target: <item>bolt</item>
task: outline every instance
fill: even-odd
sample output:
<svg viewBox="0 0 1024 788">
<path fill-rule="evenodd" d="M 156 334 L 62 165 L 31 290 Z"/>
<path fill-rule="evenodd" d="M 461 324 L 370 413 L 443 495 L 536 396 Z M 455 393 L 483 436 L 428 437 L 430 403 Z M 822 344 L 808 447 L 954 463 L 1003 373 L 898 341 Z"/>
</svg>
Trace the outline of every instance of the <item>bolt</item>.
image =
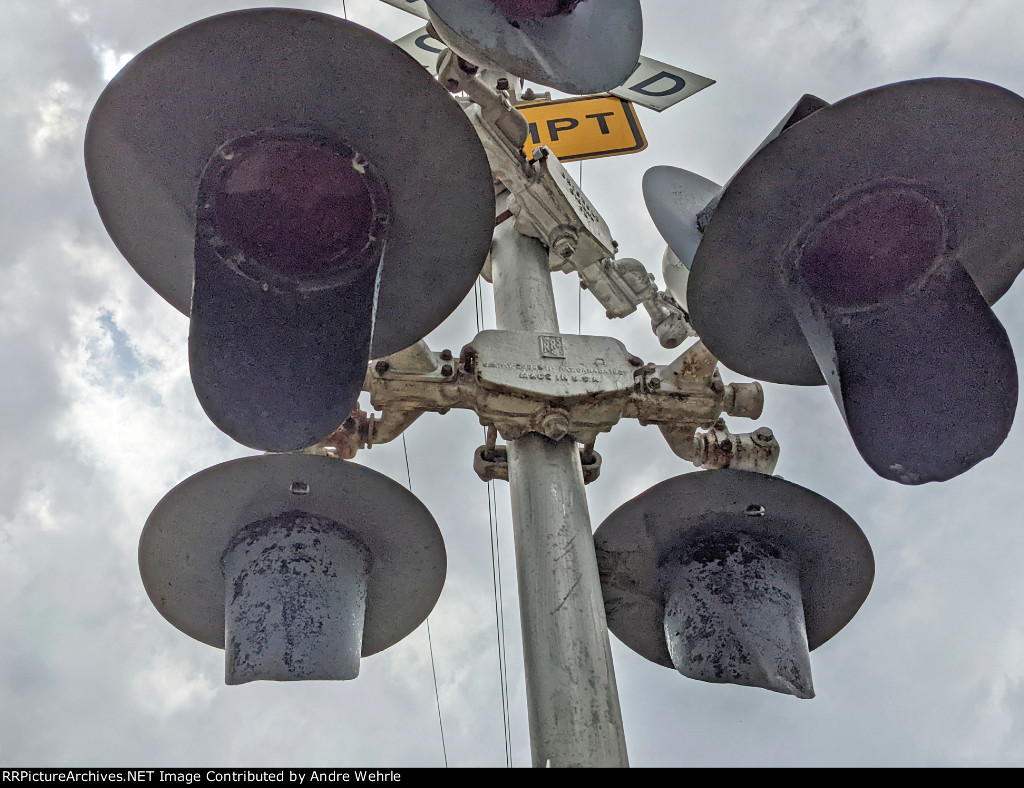
<svg viewBox="0 0 1024 788">
<path fill-rule="evenodd" d="M 720 394 L 724 393 L 725 389 L 724 384 L 720 379 L 717 378 L 712 381 L 710 386 L 712 391 L 716 394 Z"/>
<path fill-rule="evenodd" d="M 460 360 L 467 373 L 474 374 L 476 369 L 477 350 L 471 345 L 467 345 L 462 351 Z"/>
<path fill-rule="evenodd" d="M 756 442 L 766 445 L 770 445 L 774 439 L 774 433 L 770 428 L 764 427 L 760 427 L 754 434 L 754 438 Z"/>
<path fill-rule="evenodd" d="M 658 377 L 653 377 L 649 379 L 649 385 L 652 389 L 656 390 L 661 388 L 662 384 L 662 380 Z"/>
<path fill-rule="evenodd" d="M 507 78 L 500 78 L 497 82 L 497 90 L 502 91 L 506 91 L 510 89 L 509 82 Z"/>
<path fill-rule="evenodd" d="M 576 253 L 576 244 L 571 238 L 563 237 L 555 241 L 552 247 L 553 252 L 564 259 L 569 259 Z"/>
<path fill-rule="evenodd" d="M 459 92 L 460 88 L 460 84 L 458 80 L 452 78 L 446 79 L 446 87 L 449 92 L 454 93 Z"/>
<path fill-rule="evenodd" d="M 441 352 L 440 356 L 441 360 L 446 361 L 451 361 L 453 358 L 453 354 L 451 350 L 446 349 Z"/>
<path fill-rule="evenodd" d="M 441 372 L 444 377 L 449 377 L 453 376 L 454 372 L 453 366 L 449 364 L 445 364 L 442 368 Z"/>
<path fill-rule="evenodd" d="M 375 368 L 376 372 L 380 375 L 384 375 L 390 370 L 391 366 L 389 361 L 385 360 L 381 360 L 376 363 Z"/>
<path fill-rule="evenodd" d="M 567 414 L 558 412 L 554 412 L 547 415 L 543 420 L 541 424 L 541 429 L 544 435 L 554 441 L 559 441 L 567 436 L 571 425 Z"/>
<path fill-rule="evenodd" d="M 628 361 L 631 366 L 639 368 L 644 366 L 644 362 L 639 357 L 635 356 L 631 356 Z"/>
<path fill-rule="evenodd" d="M 294 495 L 307 495 L 310 491 L 310 486 L 307 482 L 297 481 L 291 485 L 290 490 Z"/>
<path fill-rule="evenodd" d="M 357 423 L 355 419 L 350 417 L 343 422 L 342 427 L 347 431 L 352 431 L 356 429 Z"/>
</svg>

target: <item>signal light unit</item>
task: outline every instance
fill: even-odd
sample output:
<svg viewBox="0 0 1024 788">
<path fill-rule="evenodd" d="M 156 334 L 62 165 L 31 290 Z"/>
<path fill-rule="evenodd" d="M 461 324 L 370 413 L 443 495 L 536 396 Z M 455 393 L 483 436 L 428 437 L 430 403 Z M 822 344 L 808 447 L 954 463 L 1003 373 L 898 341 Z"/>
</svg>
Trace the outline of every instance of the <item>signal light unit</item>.
<svg viewBox="0 0 1024 788">
<path fill-rule="evenodd" d="M 178 309 L 191 316 L 190 359 L 196 392 L 211 419 L 235 440 L 263 451 L 294 451 L 314 444 L 335 430 L 354 407 L 369 358 L 385 356 L 411 346 L 442 322 L 470 291 L 485 261 L 494 220 L 493 180 L 483 147 L 459 105 L 421 67 L 393 44 L 367 29 L 326 14 L 284 9 L 254 9 L 215 16 L 187 26 L 138 54 L 106 87 L 91 114 L 86 139 L 86 167 L 96 206 L 112 239 L 137 272 Z M 243 208 L 231 185 L 263 177 L 267 188 L 250 189 Z M 287 181 L 327 168 L 308 182 L 308 193 Z M 319 227 L 323 237 L 292 231 L 306 222 Z M 393 112 L 379 113 L 379 102 L 386 97 Z M 242 156 L 235 163 L 217 153 Z"/>
<path fill-rule="evenodd" d="M 643 35 L 642 11 L 639 0 L 487 0 L 426 0 L 432 27 L 445 45 L 462 58 L 480 67 L 510 74 L 572 94 L 587 94 L 611 91 L 624 83 L 638 66 Z"/>
<path fill-rule="evenodd" d="M 884 86 L 831 105 L 806 96 L 716 199 L 696 217 L 703 231 L 688 280 L 687 302 L 694 327 L 710 350 L 733 370 L 757 379 L 796 385 L 828 384 L 863 458 L 879 475 L 908 485 L 952 479 L 996 452 L 1010 430 L 1018 398 L 1017 370 L 1009 340 L 989 306 L 1005 293 L 1024 265 L 1019 249 L 1024 220 L 1004 197 L 1019 191 L 1024 165 L 1018 144 L 1024 99 L 997 86 L 970 80 L 929 79 Z M 652 211 L 669 243 L 686 255 L 692 249 L 694 218 L 691 205 L 673 218 L 661 206 L 680 200 L 653 172 L 651 183 L 658 193 Z M 704 193 L 687 174 L 683 186 Z"/>
<path fill-rule="evenodd" d="M 159 502 L 146 523 L 138 548 L 142 581 L 155 607 L 170 623 L 193 638 L 226 651 L 226 682 L 231 685 L 257 680 L 355 679 L 360 657 L 381 652 L 409 634 L 425 620 L 440 595 L 446 572 L 446 555 L 441 533 L 426 507 L 407 490 L 386 477 L 353 463 L 313 455 L 281 454 L 235 460 L 207 469 L 180 483 Z"/>
<path fill-rule="evenodd" d="M 804 698 L 813 697 L 808 653 L 827 642 L 849 622 L 866 599 L 874 578 L 874 560 L 865 535 L 848 515 L 827 499 L 780 478 L 733 470 L 696 472 L 661 483 L 618 509 L 596 530 L 595 539 L 609 628 L 626 645 L 649 660 L 699 680 L 759 687 Z"/>
</svg>

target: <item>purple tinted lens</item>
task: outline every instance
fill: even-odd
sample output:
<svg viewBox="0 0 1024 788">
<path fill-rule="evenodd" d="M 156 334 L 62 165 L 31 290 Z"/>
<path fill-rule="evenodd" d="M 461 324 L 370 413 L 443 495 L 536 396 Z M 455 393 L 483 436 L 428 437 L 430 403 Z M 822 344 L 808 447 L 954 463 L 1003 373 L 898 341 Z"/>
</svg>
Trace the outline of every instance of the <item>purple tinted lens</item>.
<svg viewBox="0 0 1024 788">
<path fill-rule="evenodd" d="M 903 291 L 927 273 L 946 250 L 946 230 L 941 214 L 931 201 L 910 190 L 892 190 L 866 194 L 853 201 L 825 221 L 805 247 L 799 265 L 799 273 L 818 299 L 825 303 L 841 307 L 868 306 Z"/>
<path fill-rule="evenodd" d="M 211 223 L 226 245 L 284 277 L 313 277 L 337 271 L 353 261 L 363 259 L 359 253 L 369 243 L 374 223 L 374 205 L 356 157 L 312 139 L 254 139 L 230 154 L 213 194 Z"/>
<path fill-rule="evenodd" d="M 571 13 L 582 0 L 492 0 L 495 6 L 510 19 L 517 20 L 533 18 L 551 17 Z"/>
</svg>

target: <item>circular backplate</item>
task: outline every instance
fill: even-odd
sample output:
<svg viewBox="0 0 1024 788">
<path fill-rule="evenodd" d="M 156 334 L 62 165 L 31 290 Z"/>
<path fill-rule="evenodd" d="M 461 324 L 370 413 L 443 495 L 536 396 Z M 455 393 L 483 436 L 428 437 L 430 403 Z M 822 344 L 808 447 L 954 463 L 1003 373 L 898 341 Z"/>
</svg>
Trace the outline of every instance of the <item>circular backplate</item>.
<svg viewBox="0 0 1024 788">
<path fill-rule="evenodd" d="M 697 225 L 697 216 L 722 190 L 721 186 L 692 172 L 670 166 L 658 166 L 648 170 L 643 177 L 643 194 L 647 208 L 659 232 L 679 261 L 689 270 L 692 266 L 692 262 L 703 237 Z"/>
<path fill-rule="evenodd" d="M 206 469 L 178 485 L 161 500 L 148 519 L 139 544 L 139 563 L 143 582 L 154 605 L 170 623 L 193 638 L 216 647 L 224 647 L 225 580 L 221 566 L 222 555 L 241 528 L 284 512 L 300 511 L 336 521 L 357 534 L 372 555 L 362 653 L 366 657 L 392 646 L 419 626 L 433 608 L 441 592 L 446 573 L 446 553 L 440 531 L 426 507 L 406 489 L 385 476 L 355 464 L 323 457 L 296 454 L 263 456 L 236 460 Z"/>
<path fill-rule="evenodd" d="M 512 21 L 490 0 L 427 0 L 432 23 L 445 44 L 462 57 L 479 66 L 507 71 L 513 75 L 572 94 L 598 93 L 612 90 L 622 85 L 634 71 L 639 61 L 643 35 L 642 11 L 639 0 L 584 0 L 569 14 Z"/>
<path fill-rule="evenodd" d="M 959 238 L 956 254 L 990 305 L 1005 294 L 1024 265 L 1024 213 L 1017 207 L 1024 176 L 1024 98 L 988 83 L 959 79 L 930 79 L 894 84 L 860 94 L 820 110 L 786 130 L 743 167 L 727 189 L 697 251 L 689 283 L 688 302 L 693 323 L 705 344 L 725 365 L 746 376 L 778 383 L 819 386 L 824 380 L 792 311 L 780 271 L 780 260 L 788 248 L 837 196 L 882 180 L 905 179 L 939 195 Z"/>
<path fill-rule="evenodd" d="M 699 472 L 672 479 L 654 487 L 611 514 L 594 535 L 610 630 L 630 648 L 655 663 L 673 668 L 664 633 L 665 604 L 659 568 L 669 555 L 696 537 L 741 532 L 787 545 L 798 555 L 808 641 L 811 651 L 826 642 L 848 623 L 866 599 L 874 578 L 874 559 L 867 539 L 853 520 L 833 503 L 806 489 L 778 478 L 731 470 Z"/>
<path fill-rule="evenodd" d="M 415 343 L 442 322 L 471 290 L 489 249 L 494 217 L 493 180 L 484 150 L 465 114 L 447 92 L 401 49 L 369 30 L 326 14 L 288 9 L 254 9 L 215 16 L 181 29 L 140 53 L 106 87 L 93 110 L 86 136 L 86 166 L 93 195 L 105 226 L 120 251 L 151 286 L 185 315 L 190 311 L 196 226 L 195 204 L 200 176 L 213 151 L 232 138 L 270 128 L 304 129 L 340 139 L 373 163 L 385 181 L 392 208 L 377 305 L 373 356 L 389 355 Z"/>
</svg>

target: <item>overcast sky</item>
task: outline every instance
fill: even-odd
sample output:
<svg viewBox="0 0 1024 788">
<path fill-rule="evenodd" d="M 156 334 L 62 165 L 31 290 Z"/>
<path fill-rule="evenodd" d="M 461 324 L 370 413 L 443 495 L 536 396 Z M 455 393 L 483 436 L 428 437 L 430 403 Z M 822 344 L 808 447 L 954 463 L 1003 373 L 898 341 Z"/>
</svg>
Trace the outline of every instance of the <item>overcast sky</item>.
<svg viewBox="0 0 1024 788">
<path fill-rule="evenodd" d="M 172 486 L 203 468 L 250 453 L 213 428 L 196 402 L 187 368 L 187 320 L 144 285 L 110 243 L 91 201 L 82 156 L 85 122 L 102 87 L 131 55 L 185 24 L 215 13 L 262 4 L 219 0 L 0 0 L 0 237 L 4 246 L 0 311 L 0 765 L 305 765 L 443 765 L 425 626 L 385 653 L 363 660 L 360 679 L 344 683 L 223 685 L 223 652 L 191 640 L 159 617 L 142 588 L 136 560 L 138 536 L 151 509 Z M 756 689 L 700 684 L 646 661 L 613 638 L 613 650 L 632 765 L 1024 765 L 1024 542 L 1020 497 L 1024 434 L 1016 428 L 996 457 L 946 485 L 911 489 L 878 479 L 859 458 L 827 390 L 768 386 L 765 417 L 784 447 L 778 473 L 835 501 L 861 525 L 876 552 L 877 578 L 870 598 L 846 630 L 811 656 L 817 699 L 806 702 Z M 640 110 L 651 147 L 642 154 L 585 163 L 582 183 L 628 255 L 658 270 L 664 246 L 642 204 L 641 177 L 646 168 L 668 163 L 724 183 L 799 96 L 808 91 L 833 101 L 871 87 L 909 78 L 959 76 L 988 80 L 1024 94 L 1024 19 L 1019 0 L 645 0 L 645 54 L 716 79 L 718 84 L 661 115 Z M 472 472 L 472 453 L 483 437 L 475 415 L 455 413 L 422 418 L 407 434 L 413 489 L 436 517 L 446 540 L 450 573 L 431 620 L 441 711 L 451 766 L 505 764 L 485 485 Z M 657 430 L 624 423 L 598 443 L 605 474 L 589 491 L 594 528 L 618 506 L 661 480 L 694 470 L 671 454 Z M 497 484 L 514 764 L 527 766 L 529 758 L 507 486 Z M 610 324 L 586 293 L 579 319 L 574 279 L 557 275 L 563 330 L 616 336 L 646 360 L 669 363 L 642 314 Z M 420 21 L 374 0 L 347 0 L 349 18 L 395 40 L 419 27 Z M 476 331 L 472 299 L 428 340 L 434 349 L 463 347 Z M 1024 347 L 1024 292 L 1019 284 L 996 308 L 1013 341 Z M 405 482 L 401 442 L 361 454 L 359 461 Z M 295 4 L 342 16 L 341 0 Z M 485 287 L 485 324 L 493 327 L 493 309 Z M 737 432 L 757 425 L 735 420 Z"/>
</svg>

